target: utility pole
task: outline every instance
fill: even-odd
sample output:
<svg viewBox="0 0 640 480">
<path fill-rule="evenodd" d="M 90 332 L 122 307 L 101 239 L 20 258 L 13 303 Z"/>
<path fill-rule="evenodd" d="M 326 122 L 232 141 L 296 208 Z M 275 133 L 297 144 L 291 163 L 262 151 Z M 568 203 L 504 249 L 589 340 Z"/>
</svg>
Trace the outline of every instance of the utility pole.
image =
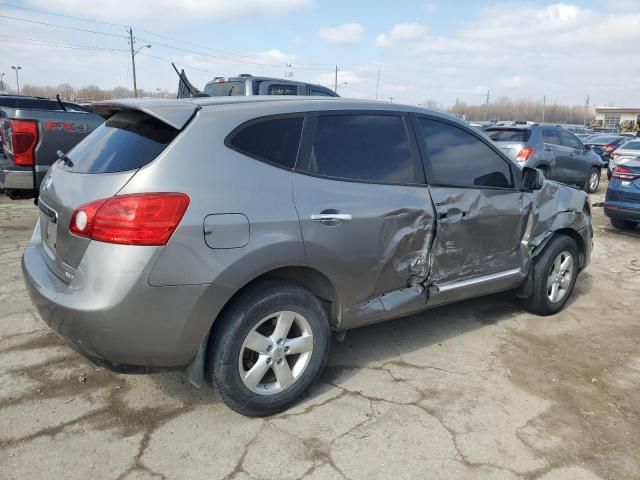
<svg viewBox="0 0 640 480">
<path fill-rule="evenodd" d="M 542 123 L 545 123 L 545 114 L 546 100 L 546 96 L 543 96 L 543 100 L 542 117 Z"/>
<path fill-rule="evenodd" d="M 130 42 L 131 55 L 132 67 L 133 81 L 134 93 L 134 97 L 137 97 L 137 84 L 136 75 L 135 60 L 134 43 L 134 39 L 132 31 L 132 27 L 129 27 Z"/>
<path fill-rule="evenodd" d="M 487 117 L 487 113 L 490 100 L 490 92 L 488 89 L 486 97 L 486 102 L 484 116 L 484 122 L 486 122 Z"/>
<path fill-rule="evenodd" d="M 17 94 L 20 95 L 20 94 L 19 73 L 18 73 L 21 68 L 23 67 L 19 66 L 11 66 L 12 69 L 15 70 L 16 78 L 17 90 Z"/>
<path fill-rule="evenodd" d="M 380 79 L 380 68 L 379 66 L 378 70 L 376 86 L 376 90 L 375 99 L 378 100 L 378 96 Z"/>
<path fill-rule="evenodd" d="M 0 73 L 0 92 L 3 92 L 4 90 L 4 84 L 3 79 L 6 74 L 4 73 Z"/>
<path fill-rule="evenodd" d="M 389 97 L 390 103 L 393 103 L 393 100 L 396 98 L 392 96 Z"/>
<path fill-rule="evenodd" d="M 132 72 L 133 76 L 134 97 L 138 97 L 137 90 L 136 68 L 135 63 L 135 56 L 144 48 L 151 48 L 153 45 L 145 45 L 141 47 L 134 51 L 135 45 L 135 39 L 132 31 L 132 27 L 129 27 L 128 31 L 130 37 L 129 41 L 131 49 Z"/>
<path fill-rule="evenodd" d="M 590 103 L 590 96 L 591 95 L 587 94 L 585 103 L 584 120 L 584 124 L 585 128 L 587 124 L 587 119 Z"/>
<path fill-rule="evenodd" d="M 335 77 L 334 86 L 334 90 L 337 95 L 338 91 L 338 67 L 336 64 L 335 69 Z"/>
</svg>

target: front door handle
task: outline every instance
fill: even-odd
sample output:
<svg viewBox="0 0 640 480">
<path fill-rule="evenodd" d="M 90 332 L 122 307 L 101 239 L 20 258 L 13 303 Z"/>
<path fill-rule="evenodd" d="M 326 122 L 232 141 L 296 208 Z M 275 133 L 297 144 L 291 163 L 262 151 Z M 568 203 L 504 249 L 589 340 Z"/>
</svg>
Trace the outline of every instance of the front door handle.
<svg viewBox="0 0 640 480">
<path fill-rule="evenodd" d="M 443 212 L 438 212 L 438 219 L 442 220 L 447 218 L 460 217 L 466 217 L 468 213 L 467 211 L 462 211 L 456 208 L 452 208 Z"/>
<path fill-rule="evenodd" d="M 335 225 L 344 222 L 352 220 L 352 215 L 335 211 L 324 211 L 319 214 L 312 214 L 310 217 L 311 221 L 318 222 L 328 225 Z"/>
</svg>

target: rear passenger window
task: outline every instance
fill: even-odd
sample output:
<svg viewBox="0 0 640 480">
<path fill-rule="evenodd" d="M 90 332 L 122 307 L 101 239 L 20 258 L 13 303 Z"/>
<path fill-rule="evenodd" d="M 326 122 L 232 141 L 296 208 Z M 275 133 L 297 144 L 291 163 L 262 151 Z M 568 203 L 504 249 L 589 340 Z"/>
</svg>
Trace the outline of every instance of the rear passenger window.
<svg viewBox="0 0 640 480">
<path fill-rule="evenodd" d="M 444 185 L 475 187 L 496 187 L 507 188 L 512 186 L 511 172 L 507 162 L 503 159 L 487 145 L 471 134 L 457 127 L 442 122 L 420 118 L 421 133 L 427 148 L 430 171 L 429 180 L 434 183 Z"/>
<path fill-rule="evenodd" d="M 546 129 L 548 130 L 543 130 L 543 142 L 547 144 L 549 144 L 561 146 L 562 144 L 561 139 L 559 133 L 560 132 L 556 130 L 552 130 Z"/>
<path fill-rule="evenodd" d="M 243 153 L 258 159 L 289 169 L 293 168 L 296 161 L 303 125 L 303 117 L 265 118 L 250 123 L 235 134 L 229 142 L 231 147 Z"/>
<path fill-rule="evenodd" d="M 337 115 L 318 116 L 314 144 L 312 149 L 309 170 L 313 173 L 340 179 L 401 184 L 416 183 L 416 167 L 409 138 L 403 117 L 395 115 L 355 114 Z"/>
<path fill-rule="evenodd" d="M 577 138 L 574 135 L 567 131 L 560 131 L 560 134 L 562 145 L 563 146 L 575 149 L 581 149 L 581 145 Z"/>
</svg>

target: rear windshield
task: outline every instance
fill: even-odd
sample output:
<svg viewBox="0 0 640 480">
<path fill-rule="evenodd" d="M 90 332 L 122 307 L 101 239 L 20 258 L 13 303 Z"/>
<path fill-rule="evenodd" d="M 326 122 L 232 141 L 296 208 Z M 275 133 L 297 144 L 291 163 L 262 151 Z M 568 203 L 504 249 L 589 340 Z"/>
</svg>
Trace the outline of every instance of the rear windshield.
<svg viewBox="0 0 640 480">
<path fill-rule="evenodd" d="M 623 145 L 623 148 L 626 150 L 640 150 L 640 141 L 631 141 Z"/>
<path fill-rule="evenodd" d="M 69 152 L 68 156 L 73 163 L 72 167 L 63 166 L 61 167 L 79 173 L 110 173 L 137 169 L 149 163 L 159 155 L 173 140 L 177 136 L 178 130 L 144 113 L 135 111 L 123 111 L 115 114 L 95 130 Z"/>
<path fill-rule="evenodd" d="M 620 137 L 614 136 L 596 136 L 598 137 L 589 138 L 588 141 L 589 143 L 598 144 L 608 144 L 620 140 Z"/>
<path fill-rule="evenodd" d="M 240 96 L 245 95 L 245 81 L 232 81 L 228 82 L 213 83 L 207 84 L 204 89 L 204 93 L 211 96 Z"/>
<path fill-rule="evenodd" d="M 494 141 L 511 142 L 527 142 L 531 135 L 531 131 L 528 129 L 488 129 L 484 132 Z"/>
</svg>

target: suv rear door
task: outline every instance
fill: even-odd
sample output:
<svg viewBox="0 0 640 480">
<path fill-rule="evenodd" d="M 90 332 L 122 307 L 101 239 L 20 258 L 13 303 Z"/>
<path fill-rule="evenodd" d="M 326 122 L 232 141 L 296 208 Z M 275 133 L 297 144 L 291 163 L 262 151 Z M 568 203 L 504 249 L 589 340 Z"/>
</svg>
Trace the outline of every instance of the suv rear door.
<svg viewBox="0 0 640 480">
<path fill-rule="evenodd" d="M 516 286 L 522 279 L 522 259 L 521 241 L 524 233 L 530 201 L 516 186 L 514 177 L 517 167 L 499 153 L 496 148 L 470 130 L 438 118 L 419 116 L 417 120 L 416 130 L 420 139 L 427 178 L 437 217 L 436 233 L 432 249 L 429 304 L 436 305 Z"/>
<path fill-rule="evenodd" d="M 300 174 L 294 176 L 294 201 L 298 212 L 308 264 L 322 272 L 331 280 L 340 298 L 342 316 L 341 325 L 352 326 L 388 317 L 391 310 L 395 316 L 423 309 L 427 301 L 421 287 L 406 288 L 422 282 L 426 276 L 428 254 L 434 221 L 434 214 L 418 156 L 417 146 L 407 116 L 399 112 L 348 112 L 313 113 L 308 117 L 302 149 L 297 168 Z"/>
<path fill-rule="evenodd" d="M 569 178 L 568 166 L 570 149 L 562 145 L 562 141 L 559 129 L 554 127 L 544 127 L 542 132 L 545 148 L 549 148 L 553 154 L 554 160 L 548 177 L 554 181 L 567 182 Z"/>
<path fill-rule="evenodd" d="M 591 169 L 591 161 L 587 155 L 582 143 L 570 132 L 560 128 L 559 133 L 562 146 L 567 149 L 568 155 L 566 162 L 566 177 L 568 182 L 574 184 L 583 185 L 586 181 Z"/>
</svg>

